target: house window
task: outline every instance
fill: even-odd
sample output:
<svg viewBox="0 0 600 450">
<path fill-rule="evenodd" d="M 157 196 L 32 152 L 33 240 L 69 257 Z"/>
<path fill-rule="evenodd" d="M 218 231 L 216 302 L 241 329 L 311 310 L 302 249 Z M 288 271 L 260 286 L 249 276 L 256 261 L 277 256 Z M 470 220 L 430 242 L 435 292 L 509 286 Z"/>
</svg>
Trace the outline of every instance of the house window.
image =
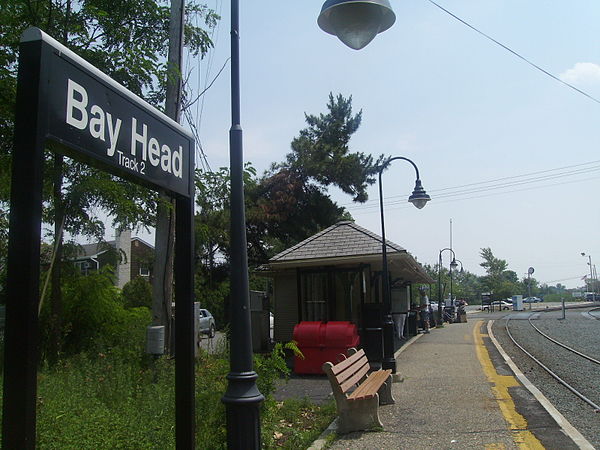
<svg viewBox="0 0 600 450">
<path fill-rule="evenodd" d="M 328 320 L 328 301 L 330 297 L 330 280 L 329 273 L 325 272 L 314 272 L 310 273 L 301 273 L 301 291 L 302 313 L 302 320 L 309 321 L 323 321 Z"/>
<path fill-rule="evenodd" d="M 75 265 L 79 270 L 82 275 L 88 275 L 89 271 L 92 269 L 92 265 L 90 261 L 86 260 L 84 261 L 77 261 L 76 260 Z"/>
<path fill-rule="evenodd" d="M 321 270 L 308 270 L 300 272 L 300 282 L 301 320 L 308 321 L 324 321 L 329 320 L 358 322 L 360 306 L 364 300 L 365 290 L 362 267 L 355 268 L 325 268 Z"/>
<path fill-rule="evenodd" d="M 143 277 L 148 277 L 150 276 L 150 272 L 148 268 L 146 267 L 141 266 L 139 269 L 139 275 Z"/>
</svg>

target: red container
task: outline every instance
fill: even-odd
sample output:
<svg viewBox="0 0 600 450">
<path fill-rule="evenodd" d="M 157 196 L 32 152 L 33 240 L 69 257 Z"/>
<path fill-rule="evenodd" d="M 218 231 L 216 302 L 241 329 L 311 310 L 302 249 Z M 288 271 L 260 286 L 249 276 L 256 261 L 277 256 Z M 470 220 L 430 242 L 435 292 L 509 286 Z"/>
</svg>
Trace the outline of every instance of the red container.
<svg viewBox="0 0 600 450">
<path fill-rule="evenodd" d="M 360 342 L 356 325 L 347 321 L 313 322 L 300 322 L 294 327 L 293 338 L 304 355 L 304 359 L 300 358 L 296 356 L 294 360 L 294 372 L 298 374 L 323 374 L 322 365 L 328 361 L 335 363 L 343 359 L 339 354 L 346 354 L 349 348 L 358 346 Z"/>
</svg>

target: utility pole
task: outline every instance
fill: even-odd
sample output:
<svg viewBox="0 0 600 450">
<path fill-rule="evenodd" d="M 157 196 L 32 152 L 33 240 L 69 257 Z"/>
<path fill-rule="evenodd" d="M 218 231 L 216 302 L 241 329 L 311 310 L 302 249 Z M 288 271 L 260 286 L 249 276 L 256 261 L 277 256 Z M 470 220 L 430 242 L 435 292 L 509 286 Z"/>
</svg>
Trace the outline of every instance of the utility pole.
<svg viewBox="0 0 600 450">
<path fill-rule="evenodd" d="M 153 269 L 152 290 L 152 303 L 153 325 L 165 325 L 165 346 L 169 352 L 172 348 L 172 333 L 171 326 L 172 308 L 173 266 L 175 223 L 174 201 L 171 197 L 163 193 L 159 193 L 159 201 L 157 207 L 157 215 L 155 235 L 155 256 Z M 167 81 L 165 107 L 165 114 L 176 122 L 180 121 L 181 112 L 182 84 L 181 72 L 182 62 L 184 8 L 184 0 L 172 0 L 169 30 L 169 45 L 167 69 Z"/>
<path fill-rule="evenodd" d="M 160 192 L 159 204 L 157 210 L 157 219 L 155 241 L 155 277 L 153 281 L 153 321 L 161 320 L 165 326 L 165 342 L 169 351 L 173 349 L 173 335 L 170 324 L 175 326 L 175 340 L 179 346 L 175 348 L 176 354 L 175 381 L 176 385 L 175 400 L 176 412 L 175 429 L 177 448 L 195 449 L 195 401 L 193 356 L 188 352 L 193 351 L 184 343 L 192 337 L 187 335 L 190 330 L 190 317 L 193 313 L 191 299 L 184 299 L 178 306 L 175 323 L 171 322 L 171 310 L 174 264 L 175 218 L 175 199 Z M 169 46 L 167 68 L 167 82 L 165 106 L 165 114 L 176 122 L 180 122 L 182 91 L 182 69 L 184 6 L 184 0 L 171 0 L 171 10 L 169 30 Z"/>
</svg>

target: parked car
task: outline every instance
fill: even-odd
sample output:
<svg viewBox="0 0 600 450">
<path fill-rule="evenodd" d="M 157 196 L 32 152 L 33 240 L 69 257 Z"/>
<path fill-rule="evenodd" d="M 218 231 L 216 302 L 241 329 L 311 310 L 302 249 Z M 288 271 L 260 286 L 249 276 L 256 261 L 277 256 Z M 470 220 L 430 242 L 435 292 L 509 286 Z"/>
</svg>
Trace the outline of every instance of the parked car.
<svg viewBox="0 0 600 450">
<path fill-rule="evenodd" d="M 504 300 L 500 300 L 502 301 L 492 301 L 491 305 L 493 305 L 494 309 L 498 308 L 498 307 L 503 310 L 508 310 L 512 308 L 512 304 Z M 488 310 L 490 309 L 490 304 L 489 304 L 484 304 L 481 309 L 484 310 Z"/>
<path fill-rule="evenodd" d="M 207 337 L 214 338 L 216 331 L 216 326 L 214 318 L 208 310 L 204 309 L 199 309 L 199 328 L 201 333 L 209 336 Z"/>
<path fill-rule="evenodd" d="M 527 297 L 523 299 L 524 304 L 525 303 L 536 303 L 544 301 L 541 298 L 537 297 Z"/>
</svg>

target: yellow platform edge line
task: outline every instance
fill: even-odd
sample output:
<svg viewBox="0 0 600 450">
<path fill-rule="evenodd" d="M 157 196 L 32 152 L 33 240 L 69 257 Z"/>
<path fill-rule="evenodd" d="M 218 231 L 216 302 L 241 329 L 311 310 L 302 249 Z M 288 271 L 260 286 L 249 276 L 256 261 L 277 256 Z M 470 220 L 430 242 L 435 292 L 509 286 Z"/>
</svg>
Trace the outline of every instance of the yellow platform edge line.
<svg viewBox="0 0 600 450">
<path fill-rule="evenodd" d="M 507 388 L 521 385 L 513 375 L 502 375 L 498 374 L 492 362 L 487 349 L 484 344 L 483 335 L 480 330 L 484 321 L 478 321 L 473 328 L 473 338 L 475 345 L 477 357 L 488 380 L 492 385 L 491 390 L 507 423 L 508 427 L 512 434 L 515 444 L 522 449 L 543 449 L 545 448 L 532 432 L 526 429 L 528 425 L 525 418 L 517 412 L 514 402 Z"/>
</svg>

